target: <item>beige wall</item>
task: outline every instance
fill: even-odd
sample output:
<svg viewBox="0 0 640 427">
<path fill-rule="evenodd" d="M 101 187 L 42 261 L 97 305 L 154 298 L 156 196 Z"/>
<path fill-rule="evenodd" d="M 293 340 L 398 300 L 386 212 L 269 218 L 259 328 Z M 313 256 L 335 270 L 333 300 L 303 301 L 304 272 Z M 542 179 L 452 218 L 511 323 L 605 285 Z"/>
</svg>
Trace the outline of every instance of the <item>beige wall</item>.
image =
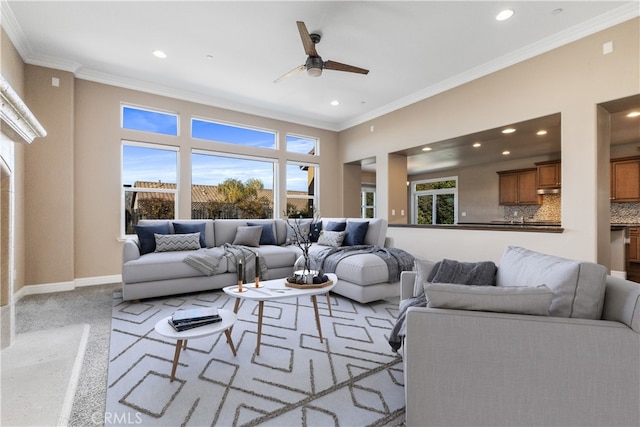
<svg viewBox="0 0 640 427">
<path fill-rule="evenodd" d="M 25 200 L 26 284 L 72 283 L 74 279 L 74 213 L 73 206 L 75 195 L 74 187 L 76 176 L 74 169 L 74 78 L 71 73 L 30 65 L 26 65 L 26 93 L 25 102 L 47 131 L 47 136 L 27 148 L 25 159 Z M 52 77 L 59 78 L 59 87 L 52 86 Z"/>
<path fill-rule="evenodd" d="M 25 165 L 27 175 L 19 174 L 16 180 L 17 285 L 73 283 L 81 279 L 111 277 L 120 273 L 120 156 L 122 139 L 143 140 L 180 146 L 181 153 L 189 153 L 192 148 L 212 148 L 224 151 L 226 146 L 188 139 L 188 117 L 194 115 L 279 130 L 282 141 L 286 132 L 320 137 L 320 202 L 323 216 L 341 216 L 351 192 L 359 192 L 360 185 L 343 185 L 345 173 L 341 165 L 375 157 L 378 170 L 376 176 L 378 215 L 386 217 L 392 202 L 388 192 L 397 179 L 391 180 L 389 154 L 407 148 L 558 112 L 562 113 L 563 177 L 562 220 L 565 230 L 563 234 L 462 232 L 390 227 L 389 232 L 396 245 L 425 258 L 498 259 L 507 244 L 517 244 L 551 253 L 589 260 L 597 260 L 602 231 L 602 203 L 608 202 L 608 191 L 597 144 L 597 119 L 596 104 L 640 93 L 639 20 L 635 19 L 602 32 L 337 134 L 332 132 L 77 79 L 68 73 L 35 66 L 23 67 L 15 50 L 3 36 L 2 45 L 3 75 L 11 76 L 11 82 L 50 134 L 16 150 L 17 163 Z M 179 112 L 183 118 L 179 137 L 153 136 L 120 129 L 120 102 Z M 189 197 L 189 155 L 182 155 L 180 165 L 182 197 Z M 615 52 L 604 57 L 601 52 L 602 43 L 614 41 Z M 188 217 L 188 201 L 181 199 L 179 217 Z M 280 174 L 284 173 L 285 152 L 273 153 L 281 162 Z M 53 76 L 60 78 L 60 88 L 51 87 Z M 395 188 L 407 188 L 405 180 Z M 349 180 L 357 174 L 348 173 Z"/>
<path fill-rule="evenodd" d="M 389 199 L 387 154 L 392 152 L 558 112 L 562 114 L 562 174 L 563 178 L 562 221 L 565 231 L 561 234 L 520 233 L 514 232 L 492 233 L 490 242 L 487 232 L 468 232 L 390 227 L 388 234 L 393 237 L 397 246 L 411 251 L 422 257 L 434 259 L 449 257 L 472 260 L 482 258 L 498 260 L 506 244 L 516 244 L 555 254 L 588 260 L 598 260 L 599 246 L 610 243 L 606 225 L 599 227 L 599 221 L 608 221 L 603 215 L 602 204 L 608 204 L 608 178 L 599 163 L 608 161 L 608 157 L 600 156 L 597 143 L 597 104 L 640 93 L 639 19 L 634 19 L 611 28 L 370 121 L 340 133 L 340 158 L 346 163 L 376 156 L 378 213 L 384 216 Z M 602 55 L 602 43 L 613 41 L 615 49 L 612 54 Z"/>
</svg>

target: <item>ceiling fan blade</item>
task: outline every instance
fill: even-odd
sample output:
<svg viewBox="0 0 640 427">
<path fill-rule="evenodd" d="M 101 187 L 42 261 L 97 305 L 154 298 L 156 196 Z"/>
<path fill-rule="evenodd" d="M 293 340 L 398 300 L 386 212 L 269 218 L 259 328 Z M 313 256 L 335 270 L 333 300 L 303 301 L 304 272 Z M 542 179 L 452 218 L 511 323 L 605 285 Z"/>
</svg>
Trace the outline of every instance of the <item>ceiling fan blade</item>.
<svg viewBox="0 0 640 427">
<path fill-rule="evenodd" d="M 363 74 L 368 74 L 369 70 L 337 62 L 333 61 L 324 61 L 324 68 L 332 70 L 349 72 Z"/>
<path fill-rule="evenodd" d="M 306 68 L 304 64 L 301 65 L 293 69 L 275 80 L 274 83 L 278 83 L 283 80 L 287 78 L 291 77 L 295 75 Z"/>
<path fill-rule="evenodd" d="M 317 52 L 315 48 L 315 43 L 313 42 L 304 22 L 300 21 L 297 21 L 298 28 L 306 54 L 310 56 L 318 56 Z"/>
</svg>

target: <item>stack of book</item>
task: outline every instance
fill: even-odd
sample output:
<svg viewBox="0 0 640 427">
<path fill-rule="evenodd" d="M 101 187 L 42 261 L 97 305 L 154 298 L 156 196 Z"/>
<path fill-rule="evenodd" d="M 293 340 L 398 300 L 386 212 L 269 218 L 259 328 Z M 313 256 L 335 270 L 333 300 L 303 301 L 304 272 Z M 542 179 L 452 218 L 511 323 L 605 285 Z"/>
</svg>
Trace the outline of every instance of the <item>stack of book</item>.
<svg viewBox="0 0 640 427">
<path fill-rule="evenodd" d="M 169 324 L 178 332 L 218 322 L 222 320 L 221 316 L 220 316 L 216 307 L 200 307 L 202 308 L 185 309 L 176 311 L 168 320 Z"/>
</svg>

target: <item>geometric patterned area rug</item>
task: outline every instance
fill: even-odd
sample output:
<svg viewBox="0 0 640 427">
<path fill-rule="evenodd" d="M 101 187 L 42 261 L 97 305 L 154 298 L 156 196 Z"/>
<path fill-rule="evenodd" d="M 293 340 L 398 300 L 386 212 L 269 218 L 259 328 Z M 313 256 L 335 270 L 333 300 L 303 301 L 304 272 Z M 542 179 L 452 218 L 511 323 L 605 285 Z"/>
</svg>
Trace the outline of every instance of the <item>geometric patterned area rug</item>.
<svg viewBox="0 0 640 427">
<path fill-rule="evenodd" d="M 188 341 L 188 349 L 181 352 L 175 380 L 169 381 L 176 342 L 155 334 L 154 327 L 157 321 L 172 314 L 176 309 L 209 306 L 232 310 L 235 300 L 220 290 L 124 303 L 118 290 L 114 294 L 105 419 L 105 425 L 183 426 L 385 426 L 404 418 L 404 385 L 402 360 L 389 346 L 388 337 L 399 311 L 396 300 L 361 304 L 335 294 L 330 297 L 333 317 L 329 316 L 325 295 L 317 297 L 324 341 L 320 343 L 310 296 L 264 302 L 261 354 L 255 355 L 257 332 L 257 301 L 242 300 L 231 335 L 238 354 L 234 357 L 223 333 Z"/>
</svg>

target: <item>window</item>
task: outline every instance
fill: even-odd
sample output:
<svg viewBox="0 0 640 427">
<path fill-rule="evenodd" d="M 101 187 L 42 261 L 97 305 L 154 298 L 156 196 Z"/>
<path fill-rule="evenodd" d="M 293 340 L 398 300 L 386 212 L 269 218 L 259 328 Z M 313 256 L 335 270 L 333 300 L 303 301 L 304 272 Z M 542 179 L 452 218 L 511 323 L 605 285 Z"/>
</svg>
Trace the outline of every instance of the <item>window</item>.
<svg viewBox="0 0 640 427">
<path fill-rule="evenodd" d="M 446 178 L 420 181 L 414 182 L 412 187 L 413 213 L 412 224 L 455 224 L 457 216 L 457 177 L 448 177 Z"/>
<path fill-rule="evenodd" d="M 286 139 L 286 149 L 288 152 L 304 154 L 317 155 L 317 139 L 313 138 L 299 136 L 287 134 Z"/>
<path fill-rule="evenodd" d="M 177 136 L 178 134 L 178 116 L 174 114 L 122 105 L 122 128 L 149 132 Z"/>
<path fill-rule="evenodd" d="M 275 161 L 270 159 L 231 157 L 203 151 L 193 151 L 192 158 L 191 214 L 192 219 L 211 218 L 274 218 L 274 167 Z"/>
<path fill-rule="evenodd" d="M 193 138 L 201 139 L 211 141 L 227 143 L 261 148 L 276 149 L 276 133 L 272 131 L 254 129 L 209 121 L 193 118 L 191 129 Z"/>
<path fill-rule="evenodd" d="M 376 207 L 375 209 L 376 202 L 376 198 L 375 187 L 366 186 L 362 188 L 361 195 L 361 218 L 376 218 Z"/>
<path fill-rule="evenodd" d="M 122 180 L 123 202 L 123 228 L 125 234 L 135 234 L 134 226 L 141 219 L 174 219 L 177 211 L 177 180 L 178 148 L 148 144 L 137 143 L 125 141 L 122 146 Z"/>
<path fill-rule="evenodd" d="M 318 165 L 288 162 L 286 170 L 286 180 L 287 202 L 286 211 L 287 215 L 299 217 L 310 218 L 314 216 L 314 210 L 318 207 L 317 196 L 317 189 Z"/>
</svg>

